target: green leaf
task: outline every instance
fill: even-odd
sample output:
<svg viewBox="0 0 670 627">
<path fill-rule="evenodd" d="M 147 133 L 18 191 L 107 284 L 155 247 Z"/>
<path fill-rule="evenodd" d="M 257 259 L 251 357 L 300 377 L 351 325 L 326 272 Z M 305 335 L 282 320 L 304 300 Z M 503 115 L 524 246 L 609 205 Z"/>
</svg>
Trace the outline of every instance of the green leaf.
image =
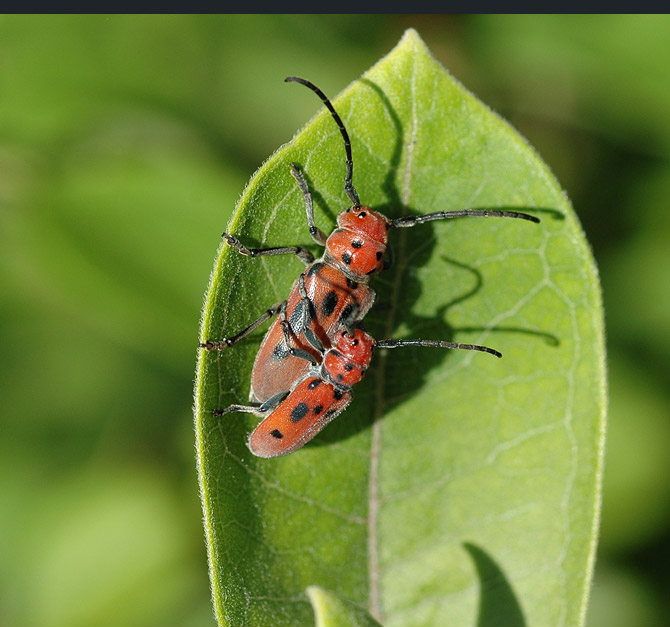
<svg viewBox="0 0 670 627">
<path fill-rule="evenodd" d="M 469 208 L 514 207 L 538 215 L 542 224 L 497 218 L 439 221 L 390 232 L 395 266 L 373 280 L 380 306 L 364 319 L 374 337 L 441 339 L 490 345 L 502 351 L 503 359 L 480 353 L 419 348 L 379 351 L 351 406 L 306 447 L 281 459 L 267 460 L 252 457 L 244 441 L 259 419 L 245 413 L 213 419 L 211 410 L 247 400 L 252 364 L 263 329 L 223 353 L 199 353 L 196 388 L 197 455 L 215 611 L 221 625 L 310 625 L 314 620 L 304 589 L 317 584 L 365 608 L 384 625 L 575 625 L 583 623 L 597 535 L 605 405 L 603 322 L 597 273 L 588 245 L 565 196 L 543 162 L 516 132 L 463 88 L 435 61 L 415 31 L 409 30 L 395 49 L 333 101 L 353 139 L 354 183 L 363 202 L 392 216 Z M 348 203 L 343 189 L 344 159 L 342 139 L 324 108 L 312 121 L 263 165 L 249 183 L 227 228 L 249 246 L 305 245 L 320 253 L 309 238 L 302 197 L 288 171 L 293 160 L 303 167 L 315 196 L 317 224 L 327 233 Z M 285 296 L 303 266 L 294 257 L 247 258 L 222 245 L 212 274 L 202 317 L 201 341 L 232 335 Z M 315 96 L 294 84 L 295 99 Z"/>
<path fill-rule="evenodd" d="M 335 594 L 318 586 L 309 586 L 306 591 L 314 610 L 316 627 L 382 627 L 366 611 L 342 599 Z"/>
</svg>

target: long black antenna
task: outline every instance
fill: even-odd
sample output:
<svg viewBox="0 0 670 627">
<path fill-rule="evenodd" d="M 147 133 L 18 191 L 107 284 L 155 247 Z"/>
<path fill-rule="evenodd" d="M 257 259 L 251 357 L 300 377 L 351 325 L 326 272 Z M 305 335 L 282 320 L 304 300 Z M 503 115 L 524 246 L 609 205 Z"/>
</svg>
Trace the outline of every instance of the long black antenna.
<svg viewBox="0 0 670 627">
<path fill-rule="evenodd" d="M 284 82 L 297 82 L 307 87 L 317 94 L 330 112 L 340 131 L 344 141 L 346 157 L 346 166 L 345 191 L 356 208 L 360 208 L 361 204 L 357 193 L 353 185 L 353 165 L 351 145 L 350 139 L 346 129 L 340 117 L 327 97 L 320 89 L 308 80 L 298 77 L 287 77 Z"/>
<path fill-rule="evenodd" d="M 489 353 L 499 358 L 503 355 L 498 351 L 489 347 L 478 345 L 457 343 L 444 341 L 415 339 L 389 339 L 376 341 L 377 348 L 393 348 L 409 346 L 435 347 L 440 348 L 470 350 L 479 351 Z"/>
<path fill-rule="evenodd" d="M 455 218 L 468 216 L 489 217 L 504 217 L 522 219 L 537 223 L 541 222 L 539 218 L 525 213 L 510 210 L 476 209 L 462 209 L 464 210 L 442 211 L 429 214 L 405 216 L 390 220 L 390 227 L 401 228 L 411 227 L 425 222 L 434 220 Z"/>
<path fill-rule="evenodd" d="M 462 218 L 466 216 L 478 216 L 481 218 L 491 217 L 498 218 L 516 218 L 538 223 L 540 219 L 519 211 L 513 211 L 493 209 L 458 209 L 455 211 L 439 211 L 416 216 L 403 216 L 390 221 L 391 226 L 404 228 L 410 226 L 415 226 L 431 220 L 444 220 L 450 218 Z"/>
</svg>

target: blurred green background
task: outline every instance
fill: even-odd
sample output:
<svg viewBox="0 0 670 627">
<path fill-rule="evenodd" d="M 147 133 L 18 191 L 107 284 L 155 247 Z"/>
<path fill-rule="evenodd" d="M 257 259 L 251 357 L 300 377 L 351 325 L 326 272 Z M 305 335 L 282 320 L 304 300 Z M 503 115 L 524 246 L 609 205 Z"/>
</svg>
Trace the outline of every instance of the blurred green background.
<svg viewBox="0 0 670 627">
<path fill-rule="evenodd" d="M 663 16 L 0 16 L 0 428 L 0 624 L 14 626 L 213 625 L 194 459 L 191 400 L 200 307 L 220 235 L 249 175 L 318 109 L 317 102 L 281 84 L 285 75 L 305 75 L 333 96 L 391 49 L 408 26 L 417 29 L 435 55 L 463 84 L 505 117 L 538 149 L 572 200 L 594 250 L 602 274 L 610 361 L 610 416 L 601 540 L 588 627 L 658 625 L 667 623 L 670 555 L 668 454 L 670 440 L 670 18 Z"/>
</svg>

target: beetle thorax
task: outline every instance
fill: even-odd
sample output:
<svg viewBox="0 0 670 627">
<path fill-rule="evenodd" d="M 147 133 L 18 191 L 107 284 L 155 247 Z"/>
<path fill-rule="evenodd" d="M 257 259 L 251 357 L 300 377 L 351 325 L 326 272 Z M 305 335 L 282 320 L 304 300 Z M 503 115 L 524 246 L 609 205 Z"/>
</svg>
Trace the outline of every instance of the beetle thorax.
<svg viewBox="0 0 670 627">
<path fill-rule="evenodd" d="M 338 387 L 348 388 L 359 382 L 363 377 L 370 363 L 375 342 L 369 334 L 360 329 L 356 329 L 353 335 L 345 330 L 340 330 L 335 337 L 334 346 L 325 353 L 321 369 L 321 376 Z"/>
<path fill-rule="evenodd" d="M 328 238 L 326 245 L 326 258 L 348 275 L 363 280 L 368 276 L 378 273 L 383 269 L 388 235 L 389 221 L 385 216 L 362 205 L 360 208 L 353 207 L 340 214 L 337 219 L 338 226 Z"/>
</svg>

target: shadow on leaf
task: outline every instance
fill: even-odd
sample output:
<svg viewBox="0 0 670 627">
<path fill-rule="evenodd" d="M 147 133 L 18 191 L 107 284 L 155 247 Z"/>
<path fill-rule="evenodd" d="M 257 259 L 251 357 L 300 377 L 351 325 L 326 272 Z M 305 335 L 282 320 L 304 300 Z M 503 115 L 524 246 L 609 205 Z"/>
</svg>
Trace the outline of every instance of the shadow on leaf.
<svg viewBox="0 0 670 627">
<path fill-rule="evenodd" d="M 518 599 L 510 583 L 499 565 L 486 551 L 472 543 L 464 543 L 464 547 L 472 558 L 476 567 L 480 582 L 480 598 L 478 615 L 476 625 L 480 627 L 523 627 L 527 624 Z"/>
</svg>

